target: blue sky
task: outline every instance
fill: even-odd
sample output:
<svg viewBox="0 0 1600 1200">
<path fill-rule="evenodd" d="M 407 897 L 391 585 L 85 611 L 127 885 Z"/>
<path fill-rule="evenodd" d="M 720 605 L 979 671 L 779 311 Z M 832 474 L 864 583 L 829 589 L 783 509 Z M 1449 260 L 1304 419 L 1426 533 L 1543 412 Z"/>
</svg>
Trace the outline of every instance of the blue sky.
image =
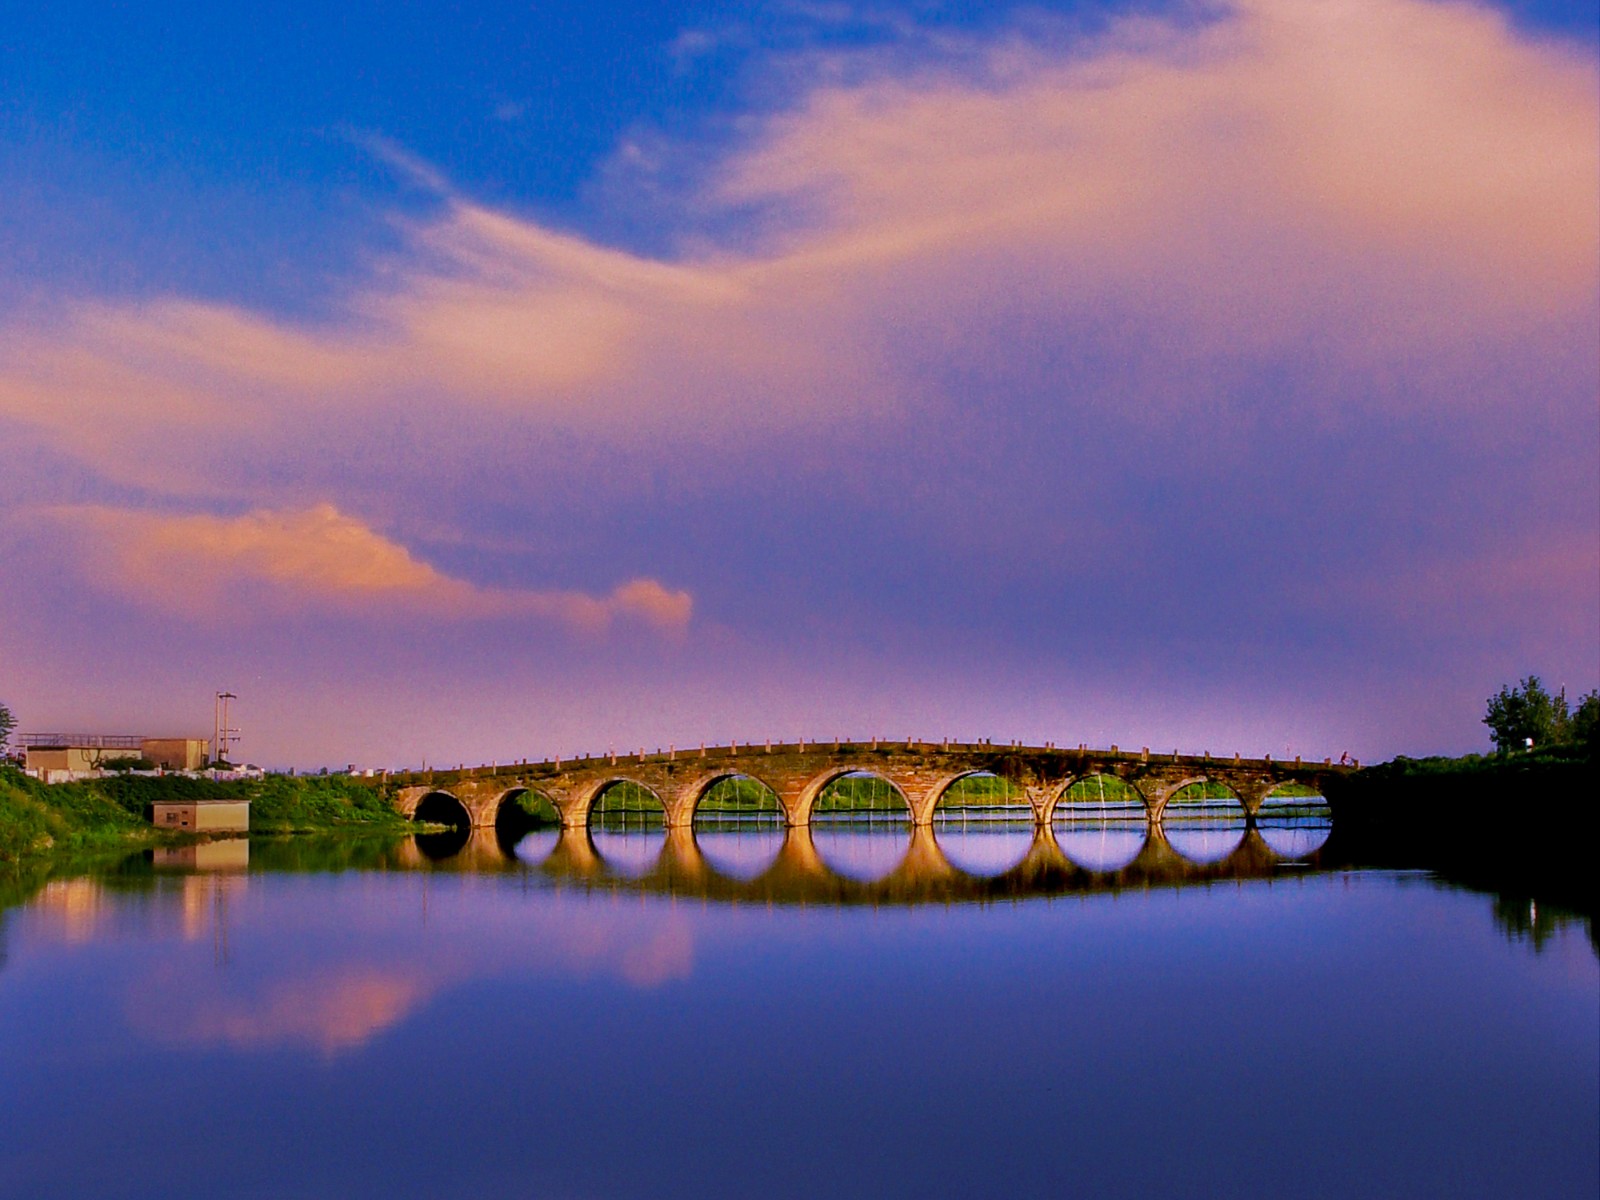
<svg viewBox="0 0 1600 1200">
<path fill-rule="evenodd" d="M 211 689 L 230 686 L 256 705 L 254 754 L 274 762 L 503 758 L 608 744 L 876 732 L 1376 755 L 1478 746 L 1482 697 L 1527 670 L 1584 691 L 1600 680 L 1600 420 L 1596 414 L 1596 18 L 1591 6 L 1354 0 L 1346 6 L 655 5 L 186 7 L 43 5 L 10 19 L 0 70 L 0 425 L 15 466 L 0 483 L 0 540 L 7 557 L 0 691 L 29 725 L 172 727 L 204 721 Z"/>
</svg>

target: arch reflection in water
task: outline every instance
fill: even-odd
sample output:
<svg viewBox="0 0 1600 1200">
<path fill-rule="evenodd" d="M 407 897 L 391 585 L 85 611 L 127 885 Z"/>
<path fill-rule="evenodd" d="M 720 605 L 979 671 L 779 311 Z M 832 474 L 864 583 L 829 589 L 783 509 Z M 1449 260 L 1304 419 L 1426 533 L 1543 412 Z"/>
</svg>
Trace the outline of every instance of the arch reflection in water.
<svg viewBox="0 0 1600 1200">
<path fill-rule="evenodd" d="M 1207 865 L 1180 855 L 1159 826 L 1150 830 L 1133 860 L 1113 869 L 1095 870 L 1066 856 L 1051 826 L 1036 827 L 1025 847 L 1019 831 L 1005 831 L 1011 847 L 1025 850 L 1020 859 L 997 871 L 1000 855 L 987 862 L 956 863 L 944 843 L 959 845 L 962 835 L 937 834 L 932 827 L 866 825 L 733 831 L 740 844 L 731 854 L 720 848 L 708 854 L 703 841 L 717 847 L 717 836 L 703 837 L 690 827 L 601 831 L 597 837 L 611 856 L 603 856 L 594 831 L 581 827 L 530 833 L 508 853 L 486 831 L 442 867 L 470 871 L 528 871 L 553 883 L 703 898 L 720 902 L 866 905 L 1013 901 L 1032 897 L 1205 883 L 1223 879 L 1271 878 L 1284 863 L 1255 829 L 1249 829 L 1230 853 Z M 1299 866 L 1320 866 L 1315 851 Z"/>
<path fill-rule="evenodd" d="M 1284 784 L 1277 787 L 1264 798 L 1257 812 L 1256 824 L 1264 841 L 1276 853 L 1287 859 L 1300 859 L 1316 852 L 1327 842 L 1332 830 L 1332 812 L 1324 797 L 1308 786 L 1295 784 Z"/>
<path fill-rule="evenodd" d="M 589 823 L 592 848 L 609 868 L 619 874 L 632 877 L 642 876 L 655 868 L 666 840 L 664 804 L 652 791 L 630 780 L 620 780 L 605 786 L 591 806 Z"/>
<path fill-rule="evenodd" d="M 415 841 L 417 850 L 429 861 L 446 861 L 456 856 L 464 849 L 472 835 L 472 821 L 468 811 L 455 796 L 445 792 L 433 792 L 421 798 L 413 814 L 413 821 L 420 825 L 445 827 L 439 830 L 416 834 Z"/>
<path fill-rule="evenodd" d="M 456 858 L 467 846 L 473 832 L 470 826 L 455 826 L 442 831 L 414 834 L 414 841 L 417 849 L 425 859 L 434 862 L 445 862 Z"/>
<path fill-rule="evenodd" d="M 734 879 L 747 881 L 755 878 L 772 867 L 785 844 L 787 832 L 781 822 L 736 824 L 719 822 L 695 829 L 695 843 L 713 870 Z"/>
<path fill-rule="evenodd" d="M 1148 834 L 1147 808 L 1144 797 L 1135 787 L 1114 776 L 1092 775 L 1074 782 L 1059 798 L 1052 813 L 1052 827 L 1061 852 L 1071 862 L 1087 870 L 1098 872 L 1120 871 L 1136 860 L 1145 845 Z"/>
<path fill-rule="evenodd" d="M 563 831 L 558 827 L 542 828 L 530 831 L 512 839 L 499 838 L 502 851 L 511 859 L 530 866 L 541 866 L 551 858 L 561 840 Z"/>
<path fill-rule="evenodd" d="M 1033 842 L 1034 811 L 1022 787 L 990 772 L 972 772 L 951 782 L 940 795 L 932 815 L 939 847 L 946 859 L 958 869 L 977 876 L 996 876 L 1015 867 L 1026 857 Z"/>
<path fill-rule="evenodd" d="M 1194 863 L 1209 864 L 1220 862 L 1238 849 L 1244 839 L 1248 821 L 1242 801 L 1227 785 L 1213 781 L 1198 781 L 1186 785 L 1170 796 L 1161 812 L 1161 822 L 1167 841 L 1178 854 Z"/>
<path fill-rule="evenodd" d="M 845 878 L 859 882 L 871 882 L 885 878 L 901 864 L 908 848 L 908 825 L 902 821 L 890 823 L 861 819 L 852 821 L 831 822 L 814 825 L 810 831 L 810 840 L 820 861 L 830 870 Z"/>
<path fill-rule="evenodd" d="M 1005 822 L 993 819 L 984 819 L 967 823 L 936 823 L 935 830 L 938 846 L 947 860 L 957 869 L 975 876 L 997 876 L 1013 869 L 1024 861 L 1037 841 L 1032 820 Z"/>
<path fill-rule="evenodd" d="M 1122 870 L 1137 859 L 1147 840 L 1149 826 L 1142 818 L 1125 817 L 1113 819 L 1060 819 L 1053 827 L 1056 841 L 1063 855 L 1072 863 L 1087 870 L 1104 873 Z"/>
</svg>

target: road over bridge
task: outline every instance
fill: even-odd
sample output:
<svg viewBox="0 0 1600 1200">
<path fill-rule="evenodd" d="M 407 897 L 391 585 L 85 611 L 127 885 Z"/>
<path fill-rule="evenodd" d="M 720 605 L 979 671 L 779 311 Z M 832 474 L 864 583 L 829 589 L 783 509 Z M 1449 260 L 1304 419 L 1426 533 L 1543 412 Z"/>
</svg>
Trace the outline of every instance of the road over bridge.
<svg viewBox="0 0 1600 1200">
<path fill-rule="evenodd" d="M 1277 788 L 1290 783 L 1307 785 L 1321 792 L 1324 781 L 1354 768 L 1323 762 L 1152 753 L 1147 747 L 1136 751 L 967 743 L 874 741 L 733 745 L 489 766 L 391 776 L 402 812 L 449 824 L 493 827 L 505 807 L 531 792 L 550 801 L 566 828 L 586 827 L 598 799 L 615 784 L 633 783 L 659 799 L 668 828 L 691 826 L 703 798 L 721 780 L 743 777 L 758 781 L 773 792 L 787 826 L 808 826 L 818 799 L 832 782 L 848 775 L 872 775 L 887 781 L 903 798 L 912 825 L 927 826 L 952 785 L 969 776 L 992 775 L 1008 781 L 1025 801 L 1038 825 L 1048 825 L 1068 789 L 1078 780 L 1101 776 L 1118 779 L 1137 794 L 1152 826 L 1159 826 L 1169 801 L 1184 787 L 1197 783 L 1223 784 L 1234 793 L 1252 825 L 1265 799 Z"/>
</svg>

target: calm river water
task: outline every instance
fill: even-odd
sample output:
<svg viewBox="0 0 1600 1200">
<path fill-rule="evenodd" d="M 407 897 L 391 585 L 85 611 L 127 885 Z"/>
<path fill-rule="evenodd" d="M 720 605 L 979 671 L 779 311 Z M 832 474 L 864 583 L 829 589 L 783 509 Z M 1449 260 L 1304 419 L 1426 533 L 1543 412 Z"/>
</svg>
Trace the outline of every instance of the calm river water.
<svg viewBox="0 0 1600 1200">
<path fill-rule="evenodd" d="M 667 836 L 658 829 L 424 843 L 225 843 L 140 857 L 97 875 L 58 881 L 0 916 L 0 1194 L 7 1198 L 247 1196 L 787 1197 L 1236 1196 L 1595 1197 L 1600 1183 L 1600 974 L 1590 927 L 1414 873 L 1332 869 L 1317 856 L 1326 831 L 1289 822 L 1258 832 L 1200 822 L 1151 841 L 1140 826 L 1059 827 L 1053 836 L 980 823 L 913 837 L 905 827 L 836 824 L 793 836 L 771 826 Z"/>
</svg>

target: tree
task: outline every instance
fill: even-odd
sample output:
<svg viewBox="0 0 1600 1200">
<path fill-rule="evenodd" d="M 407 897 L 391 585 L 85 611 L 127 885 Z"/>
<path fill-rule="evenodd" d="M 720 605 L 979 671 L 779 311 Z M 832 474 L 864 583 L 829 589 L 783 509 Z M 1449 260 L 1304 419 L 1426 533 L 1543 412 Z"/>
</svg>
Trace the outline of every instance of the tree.
<svg viewBox="0 0 1600 1200">
<path fill-rule="evenodd" d="M 16 727 L 15 717 L 7 705 L 0 701 L 0 758 L 7 753 L 9 737 Z"/>
<path fill-rule="evenodd" d="M 1524 748 L 1530 740 L 1535 747 L 1566 740 L 1570 721 L 1564 689 L 1552 696 L 1537 676 L 1529 675 L 1516 687 L 1503 686 L 1495 696 L 1489 698 L 1483 723 L 1489 727 L 1496 749 L 1501 752 Z"/>
<path fill-rule="evenodd" d="M 1571 717 L 1569 736 L 1571 740 L 1586 746 L 1592 751 L 1600 749 L 1600 690 L 1593 690 L 1580 698 L 1578 705 Z"/>
</svg>

